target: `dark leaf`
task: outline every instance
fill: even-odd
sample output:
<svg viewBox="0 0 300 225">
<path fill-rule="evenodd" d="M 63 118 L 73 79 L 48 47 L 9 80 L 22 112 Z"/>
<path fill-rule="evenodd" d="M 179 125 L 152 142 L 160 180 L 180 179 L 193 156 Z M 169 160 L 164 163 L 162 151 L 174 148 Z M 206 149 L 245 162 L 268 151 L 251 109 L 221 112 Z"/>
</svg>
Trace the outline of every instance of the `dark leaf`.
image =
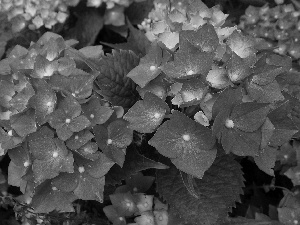
<svg viewBox="0 0 300 225">
<path fill-rule="evenodd" d="M 126 76 L 132 69 L 138 65 L 139 59 L 133 52 L 120 50 L 121 51 L 113 51 L 112 54 L 109 54 L 101 58 L 97 63 L 97 68 L 100 73 L 95 82 L 99 89 L 100 90 L 95 90 L 103 97 L 114 105 L 121 106 L 125 108 L 128 108 L 136 102 L 136 95 L 135 84 L 131 79 Z"/>
<path fill-rule="evenodd" d="M 115 44 L 103 43 L 113 48 L 121 50 L 130 50 L 134 52 L 136 54 L 142 56 L 146 55 L 147 51 L 151 44 L 151 43 L 145 35 L 145 33 L 144 32 L 133 27 L 129 20 L 127 20 L 127 24 L 130 32 L 129 35 L 127 43 Z"/>
<path fill-rule="evenodd" d="M 138 153 L 136 149 L 134 148 L 130 148 L 128 149 L 127 150 L 126 159 L 122 169 L 128 177 L 129 176 L 133 175 L 139 172 L 144 170 L 153 168 L 156 169 L 166 169 L 169 167 L 159 162 L 157 162 L 146 157 Z"/>
<path fill-rule="evenodd" d="M 205 173 L 202 179 L 193 178 L 193 183 L 195 191 L 199 197 L 198 199 L 191 195 L 186 188 L 180 176 L 180 172 L 174 167 L 167 170 L 157 171 L 157 190 L 159 194 L 171 207 L 175 209 L 175 213 L 183 219 L 185 223 L 202 225 L 207 224 L 217 224 L 218 220 L 226 218 L 228 213 L 235 204 L 235 202 L 240 200 L 240 194 L 242 193 L 243 179 L 241 169 L 239 164 L 233 160 L 230 156 L 224 155 L 216 159 L 214 163 Z"/>
</svg>

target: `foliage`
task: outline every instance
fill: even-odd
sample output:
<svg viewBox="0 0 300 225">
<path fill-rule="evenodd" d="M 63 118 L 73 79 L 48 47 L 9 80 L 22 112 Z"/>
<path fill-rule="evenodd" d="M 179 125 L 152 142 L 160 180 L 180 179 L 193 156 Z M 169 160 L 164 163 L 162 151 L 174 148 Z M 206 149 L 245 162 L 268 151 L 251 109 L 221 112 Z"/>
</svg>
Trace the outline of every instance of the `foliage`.
<svg viewBox="0 0 300 225">
<path fill-rule="evenodd" d="M 229 218 L 233 207 L 242 200 L 240 195 L 246 191 L 241 164 L 243 160 L 252 161 L 262 172 L 274 178 L 278 172 L 289 178 L 295 187 L 300 184 L 299 177 L 299 97 L 285 87 L 295 78 L 295 74 L 291 74 L 292 58 L 285 55 L 278 55 L 260 41 L 244 34 L 236 26 L 228 27 L 224 25 L 227 15 L 217 6 L 210 8 L 200 1 L 187 0 L 182 2 L 176 1 L 155 1 L 155 10 L 149 14 L 152 25 L 146 29 L 146 34 L 136 29 L 127 20 L 130 33 L 127 43 L 109 45 L 117 48 L 105 55 L 102 46 L 85 47 L 78 50 L 72 47 L 77 41 L 66 40 L 58 34 L 47 32 L 28 48 L 16 45 L 0 63 L 0 156 L 9 155 L 8 178 L 0 173 L 0 182 L 18 187 L 22 194 L 12 201 L 24 211 L 38 215 L 56 213 L 75 213 L 80 211 L 75 207 L 78 201 L 95 200 L 112 224 L 153 225 L 207 224 L 292 224 L 299 220 L 299 190 L 286 190 L 276 212 L 279 217 L 273 217 L 270 211 L 267 217 L 260 211 L 248 211 L 247 218 Z M 264 190 L 276 188 L 275 183 L 270 183 Z M 157 176 L 147 176 L 144 170 Z M 88 1 L 97 7 L 100 3 Z"/>
</svg>

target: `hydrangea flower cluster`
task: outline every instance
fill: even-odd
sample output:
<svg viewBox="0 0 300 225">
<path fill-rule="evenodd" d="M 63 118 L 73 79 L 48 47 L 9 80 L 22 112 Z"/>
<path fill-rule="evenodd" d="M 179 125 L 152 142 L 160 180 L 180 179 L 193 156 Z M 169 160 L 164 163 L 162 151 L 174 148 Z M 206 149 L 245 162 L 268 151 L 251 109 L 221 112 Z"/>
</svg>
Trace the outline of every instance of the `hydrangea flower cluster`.
<svg viewBox="0 0 300 225">
<path fill-rule="evenodd" d="M 50 29 L 57 23 L 64 23 L 68 16 L 68 6 L 71 6 L 75 4 L 78 4 L 79 0 L 74 1 L 66 0 L 67 1 L 59 0 L 0 0 L 0 12 L 3 12 L 7 14 L 8 19 L 12 24 L 12 28 L 14 32 L 18 32 L 28 26 L 28 28 L 33 30 L 38 29 L 43 26 Z"/>
<path fill-rule="evenodd" d="M 217 5 L 209 9 L 202 1 L 191 1 L 197 5 L 196 9 L 191 9 L 190 6 L 191 5 L 189 1 L 180 1 L 176 0 L 166 1 L 160 1 L 156 0 L 154 3 L 154 9 L 149 13 L 148 17 L 138 27 L 146 31 L 146 35 L 150 41 L 158 40 L 164 43 L 169 49 L 173 49 L 175 45 L 179 43 L 179 31 L 184 30 L 197 30 L 201 26 L 205 24 L 211 24 L 217 28 L 223 25 L 228 15 L 223 13 Z"/>
<path fill-rule="evenodd" d="M 284 55 L 288 54 L 295 60 L 300 60 L 300 19 L 299 21 L 300 11 L 296 10 L 293 4 L 282 4 L 275 7 L 271 8 L 267 5 L 260 7 L 249 6 L 246 10 L 245 15 L 242 16 L 240 21 L 239 28 L 248 34 L 258 38 L 264 38 L 268 43 L 270 47 L 276 47 L 274 51 L 279 54 Z"/>
</svg>

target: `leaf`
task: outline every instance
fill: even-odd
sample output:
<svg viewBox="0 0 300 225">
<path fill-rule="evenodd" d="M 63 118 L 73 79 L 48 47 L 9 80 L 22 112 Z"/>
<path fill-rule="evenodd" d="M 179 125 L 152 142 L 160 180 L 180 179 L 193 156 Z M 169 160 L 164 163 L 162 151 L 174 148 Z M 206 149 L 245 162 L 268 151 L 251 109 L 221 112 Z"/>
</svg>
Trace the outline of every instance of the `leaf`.
<svg viewBox="0 0 300 225">
<path fill-rule="evenodd" d="M 207 75 L 210 69 L 212 68 L 213 58 L 214 57 L 212 53 L 202 52 L 198 50 L 190 53 L 183 52 L 179 51 L 180 52 L 175 53 L 174 60 L 165 64 L 162 68 L 163 72 L 169 77 L 174 78 L 185 78 L 197 74 Z"/>
<path fill-rule="evenodd" d="M 128 19 L 127 21 L 127 25 L 129 29 L 130 32 L 128 37 L 127 39 L 127 43 L 114 44 L 104 43 L 104 44 L 116 49 L 123 50 L 129 50 L 133 51 L 136 55 L 142 56 L 146 55 L 147 51 L 151 44 L 151 43 L 145 35 L 144 32 L 138 29 L 137 29 L 133 26 L 132 25 Z"/>
<path fill-rule="evenodd" d="M 217 158 L 213 164 L 205 173 L 201 180 L 196 178 L 193 181 L 195 191 L 199 197 L 198 199 L 194 198 L 185 187 L 180 176 L 180 172 L 174 167 L 167 170 L 157 171 L 157 191 L 162 198 L 167 202 L 184 221 L 185 223 L 198 224 L 200 225 L 205 224 L 217 224 L 216 222 L 225 218 L 235 204 L 235 202 L 240 200 L 240 194 L 242 193 L 243 179 L 240 165 L 229 156 L 225 155 Z"/>
<path fill-rule="evenodd" d="M 71 192 L 64 192 L 60 190 L 56 187 L 51 185 L 51 180 L 49 180 L 45 182 L 38 186 L 33 197 L 31 206 L 34 208 L 34 212 L 37 213 L 48 213 L 54 210 L 56 210 L 60 212 L 74 212 L 74 209 L 72 205 L 72 202 L 78 198 Z"/>
<path fill-rule="evenodd" d="M 136 173 L 129 176 L 125 179 L 126 185 L 123 185 L 117 188 L 116 191 L 116 192 L 121 193 L 128 193 L 126 192 L 135 193 L 144 193 L 153 185 L 155 178 L 156 177 L 149 176 L 145 176 L 140 172 Z"/>
<path fill-rule="evenodd" d="M 195 47 L 204 52 L 215 52 L 215 51 L 219 44 L 219 39 L 214 27 L 210 24 L 204 24 L 204 25 L 200 27 L 197 31 L 189 30 L 184 30 L 179 32 L 179 47 L 181 51 L 187 51 L 187 46 L 185 42 L 189 42 L 191 44 Z"/>
<path fill-rule="evenodd" d="M 281 90 L 279 84 L 274 79 L 274 81 L 266 85 L 264 85 L 260 86 L 253 82 L 250 82 L 247 88 L 248 93 L 252 99 L 260 103 L 273 103 L 277 101 L 281 101 L 285 99 L 281 92 Z"/>
<path fill-rule="evenodd" d="M 161 169 L 166 169 L 169 167 L 161 163 L 150 159 L 138 153 L 138 151 L 134 148 L 130 148 L 128 149 L 127 150 L 126 159 L 122 169 L 126 174 L 128 176 L 134 175 L 135 174 L 139 172 L 147 169 L 151 169 L 151 168 L 160 170 Z"/>
<path fill-rule="evenodd" d="M 117 51 L 113 50 L 112 54 L 109 54 L 97 61 L 97 68 L 100 74 L 95 81 L 96 85 L 98 86 L 99 90 L 95 90 L 103 97 L 114 105 L 121 106 L 125 108 L 128 108 L 135 103 L 137 98 L 136 94 L 135 85 L 131 79 L 126 76 L 134 67 L 138 66 L 139 59 L 133 52 L 129 51 L 122 51 L 124 50 Z"/>
<path fill-rule="evenodd" d="M 174 110 L 169 120 L 159 127 L 154 136 L 150 139 L 148 143 L 159 151 L 163 155 L 170 158 L 175 165 L 181 170 L 185 172 L 201 179 L 204 173 L 212 164 L 216 156 L 216 149 L 213 149 L 216 141 L 212 135 L 211 130 L 190 119 L 178 111 Z"/>
<path fill-rule="evenodd" d="M 273 147 L 269 146 L 267 146 L 259 152 L 258 156 L 255 156 L 253 157 L 256 164 L 259 168 L 260 169 L 266 173 L 271 176 L 275 176 L 273 168 L 275 167 L 275 163 L 277 158 L 277 149 Z"/>
<path fill-rule="evenodd" d="M 129 122 L 129 127 L 132 129 L 142 133 L 152 133 L 160 124 L 164 118 L 165 114 L 169 112 L 169 108 L 167 104 L 165 102 L 155 95 L 149 92 L 145 92 L 144 99 L 137 102 L 133 105 L 123 117 L 125 120 Z"/>
</svg>

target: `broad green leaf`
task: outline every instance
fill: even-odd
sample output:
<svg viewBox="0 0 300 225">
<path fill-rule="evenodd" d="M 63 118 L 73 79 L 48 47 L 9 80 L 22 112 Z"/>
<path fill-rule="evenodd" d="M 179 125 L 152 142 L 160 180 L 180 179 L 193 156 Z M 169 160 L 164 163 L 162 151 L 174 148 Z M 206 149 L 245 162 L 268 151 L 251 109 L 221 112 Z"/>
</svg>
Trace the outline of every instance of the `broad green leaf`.
<svg viewBox="0 0 300 225">
<path fill-rule="evenodd" d="M 227 217 L 227 213 L 231 211 L 231 207 L 235 206 L 235 201 L 239 201 L 243 185 L 244 187 L 242 174 L 240 166 L 232 157 L 225 155 L 217 158 L 213 164 L 205 173 L 202 179 L 193 178 L 193 184 L 195 191 L 199 197 L 198 199 L 191 195 L 185 187 L 180 176 L 180 172 L 174 167 L 167 170 L 162 170 L 157 172 L 157 191 L 162 198 L 168 203 L 187 224 L 197 224 L 201 225 L 212 224 L 217 224 L 217 221 Z"/>
<path fill-rule="evenodd" d="M 72 202 L 76 200 L 78 198 L 71 192 L 64 192 L 60 190 L 56 187 L 51 184 L 51 180 L 48 180 L 38 186 L 33 197 L 31 206 L 34 208 L 34 212 L 37 213 L 48 213 L 53 211 L 54 210 L 61 212 L 74 212 L 74 209 L 72 205 Z"/>
<path fill-rule="evenodd" d="M 134 52 L 136 54 L 142 56 L 146 55 L 147 52 L 151 45 L 151 43 L 145 35 L 145 33 L 144 32 L 140 30 L 135 28 L 130 22 L 131 21 L 127 20 L 127 24 L 130 32 L 126 43 L 115 44 L 105 43 L 104 44 L 116 49 L 123 50 L 130 50 Z"/>
<path fill-rule="evenodd" d="M 276 148 L 270 146 L 266 146 L 265 148 L 260 151 L 258 155 L 253 157 L 256 164 L 259 168 L 260 169 L 266 173 L 271 176 L 275 176 L 273 168 L 275 167 L 275 163 L 277 159 L 277 154 L 278 152 Z"/>
<path fill-rule="evenodd" d="M 165 114 L 169 112 L 169 108 L 167 104 L 165 102 L 155 95 L 149 92 L 145 92 L 144 99 L 137 102 L 132 106 L 124 116 L 123 118 L 127 121 L 129 122 L 129 127 L 132 129 L 142 133 L 151 133 L 159 126 L 163 119 L 165 115 Z"/>
<path fill-rule="evenodd" d="M 100 74 L 95 81 L 95 83 L 99 89 L 95 90 L 108 101 L 115 105 L 121 106 L 125 108 L 128 108 L 136 102 L 137 97 L 135 89 L 135 84 L 130 78 L 126 76 L 130 71 L 138 65 L 139 59 L 134 53 L 130 51 L 126 51 L 122 50 L 118 51 L 113 50 L 112 54 L 109 54 L 97 61 L 97 69 L 100 73 Z"/>
<path fill-rule="evenodd" d="M 156 177 L 149 176 L 145 176 L 140 172 L 137 173 L 127 177 L 125 181 L 127 185 L 123 185 L 117 188 L 115 192 L 121 193 L 125 193 L 129 192 L 134 193 L 144 193 L 153 185 L 155 178 Z"/>
<path fill-rule="evenodd" d="M 144 170 L 153 168 L 156 169 L 166 169 L 169 167 L 161 163 L 150 159 L 138 153 L 136 149 L 132 148 L 134 149 L 129 148 L 127 151 L 126 158 L 124 165 L 122 169 L 127 173 L 125 174 L 131 175 L 136 174 L 136 173 Z"/>
<path fill-rule="evenodd" d="M 159 151 L 163 155 L 172 159 L 176 166 L 179 166 L 179 169 L 192 175 L 201 178 L 206 170 L 210 167 L 214 160 L 216 155 L 216 151 L 214 148 L 215 140 L 210 129 L 207 128 L 190 119 L 178 111 L 172 111 L 171 119 L 159 127 L 154 136 L 150 139 L 148 143 Z"/>
</svg>

